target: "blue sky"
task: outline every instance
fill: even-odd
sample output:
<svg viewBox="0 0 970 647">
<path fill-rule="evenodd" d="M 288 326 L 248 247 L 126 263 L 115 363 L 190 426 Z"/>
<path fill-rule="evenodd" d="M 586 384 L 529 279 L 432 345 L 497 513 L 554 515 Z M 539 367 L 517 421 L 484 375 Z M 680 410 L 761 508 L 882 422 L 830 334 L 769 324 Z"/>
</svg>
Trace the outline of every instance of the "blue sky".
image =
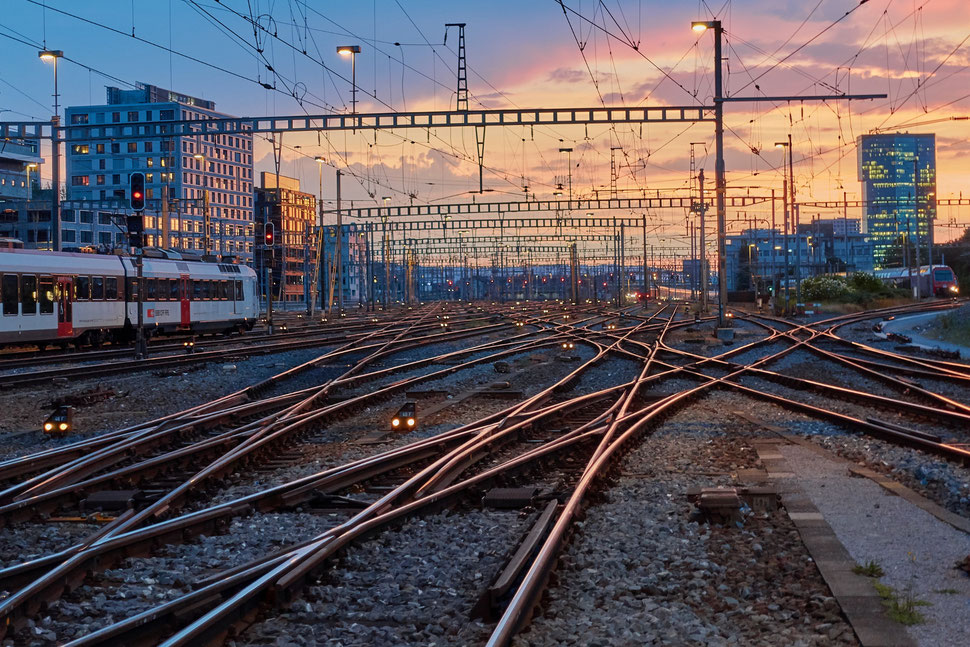
<svg viewBox="0 0 970 647">
<path fill-rule="evenodd" d="M 238 115 L 298 114 L 348 110 L 351 65 L 334 51 L 338 44 L 360 44 L 357 61 L 358 111 L 445 109 L 454 106 L 457 31 L 451 30 L 444 46 L 445 22 L 466 22 L 471 105 L 533 107 L 688 104 L 710 100 L 711 36 L 690 32 L 689 21 L 717 12 L 726 27 L 727 90 L 743 94 L 823 94 L 838 91 L 890 93 L 889 100 L 852 104 L 758 104 L 730 107 L 726 140 L 730 187 L 780 187 L 780 158 L 771 145 L 792 131 L 796 152 L 796 179 L 800 195 L 826 199 L 859 192 L 853 145 L 856 137 L 872 128 L 939 119 L 970 112 L 967 36 L 970 29 L 970 4 L 959 0 L 891 1 L 824 0 L 820 3 L 761 0 L 680 3 L 620 0 L 555 2 L 548 0 L 490 2 L 258 0 L 45 0 L 5 0 L 0 32 L 6 64 L 0 67 L 0 106 L 4 119 L 50 118 L 51 68 L 36 57 L 37 45 L 63 50 L 70 59 L 60 66 L 62 106 L 104 102 L 104 86 L 147 82 L 216 101 L 219 110 Z M 629 192 L 685 190 L 690 142 L 701 142 L 698 164 L 710 166 L 710 127 L 663 125 L 635 128 L 490 129 L 486 141 L 486 184 L 497 197 L 522 197 L 524 186 L 546 198 L 569 171 L 557 148 L 573 146 L 573 185 L 578 195 L 609 189 L 610 148 L 619 150 L 620 188 Z M 315 189 L 317 171 L 311 157 L 321 153 L 329 160 L 324 195 L 331 200 L 333 168 L 345 168 L 351 178 L 344 195 L 365 204 L 389 194 L 396 203 L 464 199 L 477 185 L 474 133 L 440 128 L 435 131 L 340 134 L 318 143 L 315 135 L 288 136 L 283 169 Z M 944 197 L 970 186 L 966 121 L 912 128 L 937 133 L 940 193 Z M 256 171 L 272 169 L 269 145 L 258 145 Z M 57 13 L 56 8 L 113 28 L 115 32 Z M 131 33 L 182 54 L 173 54 L 130 37 Z M 683 214 L 657 216 L 674 229 Z M 274 84 L 280 91 L 263 90 L 256 81 Z M 260 30 L 247 21 L 250 5 Z"/>
</svg>

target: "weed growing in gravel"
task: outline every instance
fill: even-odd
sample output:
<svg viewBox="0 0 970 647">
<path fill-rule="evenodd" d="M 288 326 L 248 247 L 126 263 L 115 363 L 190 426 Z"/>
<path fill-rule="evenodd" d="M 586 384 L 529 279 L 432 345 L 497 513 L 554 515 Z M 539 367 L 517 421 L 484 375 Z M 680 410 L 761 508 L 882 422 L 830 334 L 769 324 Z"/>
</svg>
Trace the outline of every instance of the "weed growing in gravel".
<svg viewBox="0 0 970 647">
<path fill-rule="evenodd" d="M 854 574 L 875 578 L 883 577 L 884 572 L 880 565 L 873 560 L 868 560 L 865 565 L 857 565 L 852 569 Z"/>
<path fill-rule="evenodd" d="M 917 598 L 908 591 L 901 593 L 889 586 L 880 582 L 872 582 L 890 618 L 895 621 L 908 626 L 925 623 L 925 617 L 917 609 L 921 606 L 931 606 L 931 603 Z"/>
<path fill-rule="evenodd" d="M 934 590 L 933 592 L 938 594 L 953 595 L 958 594 L 959 590 L 951 588 L 943 588 L 945 589 Z"/>
</svg>

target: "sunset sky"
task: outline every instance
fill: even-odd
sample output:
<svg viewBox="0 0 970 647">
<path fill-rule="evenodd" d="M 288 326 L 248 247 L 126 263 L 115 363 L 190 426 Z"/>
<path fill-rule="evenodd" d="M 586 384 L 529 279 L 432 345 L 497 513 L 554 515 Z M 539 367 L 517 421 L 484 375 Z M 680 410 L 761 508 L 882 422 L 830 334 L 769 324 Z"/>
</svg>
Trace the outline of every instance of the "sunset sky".
<svg viewBox="0 0 970 647">
<path fill-rule="evenodd" d="M 729 194 L 780 192 L 782 153 L 772 144 L 793 134 L 798 200 L 860 198 L 855 139 L 875 128 L 937 133 L 938 197 L 970 196 L 970 121 L 947 121 L 970 113 L 970 6 L 966 0 L 717 0 L 694 2 L 606 0 L 460 2 L 389 0 L 347 2 L 288 0 L 175 0 L 147 3 L 128 0 L 5 0 L 0 30 L 5 62 L 0 68 L 0 120 L 50 119 L 52 69 L 36 57 L 40 46 L 65 50 L 59 74 L 61 106 L 104 103 L 104 85 L 129 87 L 138 80 L 216 101 L 217 109 L 237 116 L 319 114 L 350 110 L 350 62 L 335 53 L 336 45 L 357 44 L 358 113 L 455 108 L 458 33 L 451 28 L 443 45 L 446 22 L 465 22 L 471 105 L 498 108 L 688 105 L 709 104 L 713 88 L 713 34 L 690 31 L 691 20 L 721 18 L 725 31 L 725 90 L 733 96 L 887 93 L 885 100 L 727 104 L 726 137 Z M 560 147 L 572 147 L 572 184 L 575 197 L 610 194 L 610 148 L 615 148 L 619 195 L 685 195 L 688 184 L 690 143 L 696 142 L 697 165 L 713 176 L 713 125 L 703 123 L 487 129 L 484 200 L 519 200 L 528 191 L 546 199 L 569 172 Z M 335 168 L 349 172 L 343 195 L 359 206 L 377 205 L 385 195 L 395 204 L 467 201 L 478 187 L 474 132 L 470 128 L 343 133 L 320 139 L 314 134 L 287 135 L 282 174 L 299 177 L 308 191 L 317 193 L 317 154 L 326 157 L 323 199 L 333 201 Z M 683 210 L 650 213 L 658 244 L 682 245 L 685 217 Z M 965 226 L 970 220 L 970 208 L 939 208 L 938 240 L 959 232 L 944 226 L 952 219 Z M 256 143 L 256 173 L 274 168 L 269 144 Z M 729 211 L 728 219 L 768 217 L 766 208 Z"/>
</svg>

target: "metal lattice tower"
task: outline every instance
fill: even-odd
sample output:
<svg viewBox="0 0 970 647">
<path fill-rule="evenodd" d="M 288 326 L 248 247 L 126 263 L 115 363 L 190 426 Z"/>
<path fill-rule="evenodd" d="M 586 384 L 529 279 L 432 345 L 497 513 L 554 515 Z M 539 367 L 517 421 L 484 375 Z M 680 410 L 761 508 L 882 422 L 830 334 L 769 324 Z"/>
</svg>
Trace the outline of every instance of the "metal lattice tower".
<svg viewBox="0 0 970 647">
<path fill-rule="evenodd" d="M 458 63 L 457 86 L 457 111 L 468 111 L 468 103 L 467 72 L 466 64 L 465 31 L 466 23 L 446 23 L 446 36 L 447 34 L 447 28 L 454 26 L 458 28 Z"/>
<path fill-rule="evenodd" d="M 610 179 L 610 194 L 611 198 L 616 198 L 618 189 L 617 185 L 618 183 L 618 171 L 616 166 L 615 151 L 620 150 L 620 147 L 611 147 L 610 166 L 611 164 Z"/>
</svg>

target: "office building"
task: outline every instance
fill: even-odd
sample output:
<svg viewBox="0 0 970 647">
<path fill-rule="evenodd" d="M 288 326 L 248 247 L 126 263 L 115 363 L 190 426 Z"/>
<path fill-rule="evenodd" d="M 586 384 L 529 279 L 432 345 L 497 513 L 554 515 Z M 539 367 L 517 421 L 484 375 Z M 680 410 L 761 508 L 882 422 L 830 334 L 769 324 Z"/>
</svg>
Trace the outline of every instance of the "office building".
<svg viewBox="0 0 970 647">
<path fill-rule="evenodd" d="M 19 239 L 28 247 L 47 249 L 51 240 L 51 190 L 40 190 L 40 170 L 43 160 L 40 155 L 38 141 L 12 138 L 0 144 L 0 236 Z"/>
<path fill-rule="evenodd" d="M 263 237 L 257 242 L 254 267 L 258 270 L 261 286 L 264 280 L 262 269 L 269 265 L 272 269 L 274 301 L 289 302 L 306 302 L 310 295 L 312 271 L 316 266 L 317 229 L 316 196 L 300 191 L 300 183 L 298 179 L 280 176 L 277 190 L 277 174 L 261 172 L 261 186 L 255 189 L 255 212 L 256 232 L 262 234 L 266 222 L 272 222 L 274 229 L 274 247 L 272 255 L 263 248 Z"/>
<path fill-rule="evenodd" d="M 786 246 L 788 250 L 787 258 L 788 276 L 792 284 L 797 275 L 804 279 L 815 275 L 848 271 L 872 272 L 873 268 L 873 245 L 863 233 L 833 234 L 833 224 L 815 226 L 811 223 L 805 223 L 799 227 L 799 236 L 790 235 L 786 238 L 781 231 L 768 229 L 745 229 L 739 234 L 726 237 L 726 276 L 728 290 L 753 290 L 755 285 L 760 285 L 763 289 L 776 282 L 782 285 L 786 274 Z M 802 246 L 800 252 L 795 244 Z"/>
<path fill-rule="evenodd" d="M 926 249 L 927 235 L 932 236 L 932 221 L 936 215 L 935 201 L 936 185 L 935 134 L 905 134 L 895 133 L 859 136 L 858 143 L 859 178 L 862 183 L 866 231 L 874 246 L 874 261 L 877 268 L 883 267 L 891 248 L 900 244 L 902 239 L 910 239 L 917 249 Z"/>
<path fill-rule="evenodd" d="M 370 297 L 365 285 L 370 274 L 367 266 L 370 259 L 368 253 L 368 238 L 364 228 L 354 224 L 346 224 L 341 226 L 341 240 L 340 261 L 343 268 L 341 286 L 337 286 L 337 267 L 335 262 L 337 235 L 337 227 L 332 225 L 324 227 L 324 266 L 322 280 L 324 287 L 320 291 L 325 306 L 333 294 L 333 308 L 337 306 L 338 296 L 342 291 L 344 308 L 363 306 Z M 379 267 L 375 264 L 371 269 L 374 277 L 383 276 L 383 265 Z"/>
<path fill-rule="evenodd" d="M 138 171 L 145 174 L 147 203 L 151 209 L 145 216 L 146 245 L 235 256 L 246 262 L 253 262 L 253 142 L 250 134 L 198 134 L 91 140 L 80 139 L 85 130 L 71 129 L 72 125 L 99 126 L 105 134 L 122 133 L 140 124 L 182 120 L 203 120 L 229 116 L 215 111 L 215 103 L 145 84 L 138 84 L 133 91 L 107 87 L 107 104 L 66 108 L 67 185 L 69 199 L 110 206 L 115 200 L 124 201 L 127 197 L 130 173 Z M 77 211 L 67 209 L 62 218 L 62 238 L 64 247 L 80 245 L 88 230 L 81 224 L 93 224 L 93 243 L 112 244 L 119 234 L 114 224 L 90 223 L 80 223 Z"/>
</svg>

